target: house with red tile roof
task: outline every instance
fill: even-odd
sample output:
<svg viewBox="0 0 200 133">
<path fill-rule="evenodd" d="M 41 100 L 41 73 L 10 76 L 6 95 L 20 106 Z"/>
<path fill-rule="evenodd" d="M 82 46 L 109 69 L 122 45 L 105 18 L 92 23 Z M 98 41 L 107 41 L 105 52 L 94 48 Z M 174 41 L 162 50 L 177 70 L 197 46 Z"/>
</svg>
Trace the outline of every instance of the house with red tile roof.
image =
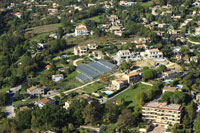
<svg viewBox="0 0 200 133">
<path fill-rule="evenodd" d="M 55 101 L 49 98 L 41 98 L 43 99 L 39 100 L 38 105 L 41 109 L 44 105 L 51 104 L 55 104 Z"/>
<path fill-rule="evenodd" d="M 76 25 L 75 32 L 75 36 L 77 36 L 88 35 L 89 33 L 88 34 L 88 30 L 86 26 L 86 25 L 81 24 L 77 26 Z"/>
<path fill-rule="evenodd" d="M 33 86 L 27 89 L 27 93 L 31 95 L 32 96 L 37 96 L 41 95 L 45 93 L 45 89 L 48 87 L 41 87 Z"/>
<path fill-rule="evenodd" d="M 112 85 L 111 85 L 113 88 L 118 90 L 123 87 L 127 85 L 128 85 L 128 80 L 125 78 L 120 78 L 122 79 L 118 79 L 112 80 Z"/>
</svg>

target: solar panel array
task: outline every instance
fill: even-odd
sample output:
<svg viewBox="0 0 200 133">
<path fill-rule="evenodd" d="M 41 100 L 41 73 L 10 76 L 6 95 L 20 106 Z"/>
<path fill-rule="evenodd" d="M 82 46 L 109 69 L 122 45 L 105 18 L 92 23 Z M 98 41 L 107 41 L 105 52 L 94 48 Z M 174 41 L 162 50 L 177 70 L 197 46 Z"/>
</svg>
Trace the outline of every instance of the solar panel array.
<svg viewBox="0 0 200 133">
<path fill-rule="evenodd" d="M 89 62 L 91 63 L 87 64 L 88 66 L 96 71 L 101 74 L 104 74 L 111 71 L 112 70 L 96 62 Z"/>
<path fill-rule="evenodd" d="M 83 83 L 85 83 L 94 79 L 101 75 L 102 75 L 108 72 L 112 72 L 116 67 L 117 66 L 104 60 L 98 60 L 100 61 L 92 62 L 91 62 L 86 65 L 81 65 L 77 67 L 77 69 L 81 74 L 76 77 L 76 79 Z"/>
</svg>

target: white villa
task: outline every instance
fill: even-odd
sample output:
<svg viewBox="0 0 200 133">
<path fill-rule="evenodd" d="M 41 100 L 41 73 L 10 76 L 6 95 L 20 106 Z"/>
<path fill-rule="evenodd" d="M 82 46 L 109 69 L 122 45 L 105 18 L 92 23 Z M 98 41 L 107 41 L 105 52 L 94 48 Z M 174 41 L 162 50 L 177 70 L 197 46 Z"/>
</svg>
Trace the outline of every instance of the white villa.
<svg viewBox="0 0 200 133">
<path fill-rule="evenodd" d="M 115 56 L 114 60 L 117 61 L 118 66 L 120 64 L 125 60 L 125 61 L 134 60 L 141 60 L 141 58 L 140 53 L 132 53 L 128 50 L 122 50 L 118 51 L 116 56 Z"/>
<path fill-rule="evenodd" d="M 75 36 L 88 35 L 89 33 L 87 32 L 89 32 L 86 26 L 82 24 L 81 24 L 77 26 L 76 25 L 75 32 Z"/>
<path fill-rule="evenodd" d="M 132 61 L 136 60 L 147 59 L 163 59 L 163 53 L 161 52 L 157 49 L 146 49 L 145 52 L 131 52 L 128 50 L 122 50 L 118 51 L 115 57 L 114 58 L 115 62 L 116 60 L 118 65 L 119 65 L 124 61 L 128 61 L 132 60 Z"/>
<path fill-rule="evenodd" d="M 77 46 L 79 47 L 75 47 L 74 50 L 74 54 L 77 55 L 82 56 L 87 55 L 87 51 L 88 51 L 86 46 Z"/>
<path fill-rule="evenodd" d="M 158 58 L 162 59 L 163 57 L 163 53 L 158 50 L 160 49 L 149 49 L 144 52 L 141 52 L 141 56 L 145 59 L 153 59 L 155 58 L 160 59 Z"/>
<path fill-rule="evenodd" d="M 88 54 L 88 50 L 96 50 L 98 46 L 99 45 L 93 44 L 87 44 L 87 46 L 79 46 L 74 48 L 74 53 L 75 55 L 84 56 Z"/>
</svg>

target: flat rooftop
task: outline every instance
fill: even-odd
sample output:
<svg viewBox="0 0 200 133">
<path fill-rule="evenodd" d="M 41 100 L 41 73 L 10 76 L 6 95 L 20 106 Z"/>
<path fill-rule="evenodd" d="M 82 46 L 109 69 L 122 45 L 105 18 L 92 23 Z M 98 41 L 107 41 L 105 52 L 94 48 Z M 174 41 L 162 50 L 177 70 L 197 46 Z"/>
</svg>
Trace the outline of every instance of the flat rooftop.
<svg viewBox="0 0 200 133">
<path fill-rule="evenodd" d="M 163 102 L 164 103 L 161 102 L 154 101 L 147 103 L 143 106 L 145 107 L 154 108 L 160 109 L 173 110 L 177 110 L 175 111 L 181 110 L 181 105 L 179 104 L 167 104 Z"/>
</svg>

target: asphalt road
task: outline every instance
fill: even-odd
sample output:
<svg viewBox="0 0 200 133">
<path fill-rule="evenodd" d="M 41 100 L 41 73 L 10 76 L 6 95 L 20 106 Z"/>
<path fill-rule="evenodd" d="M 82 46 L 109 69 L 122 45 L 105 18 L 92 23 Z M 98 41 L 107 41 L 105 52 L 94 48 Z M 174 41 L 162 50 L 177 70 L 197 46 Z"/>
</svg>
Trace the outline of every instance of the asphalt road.
<svg viewBox="0 0 200 133">
<path fill-rule="evenodd" d="M 12 92 L 12 94 L 10 94 L 10 99 L 9 103 L 5 106 L 5 110 L 6 116 L 7 118 L 11 118 L 15 117 L 14 107 L 12 105 L 12 101 L 13 103 L 15 93 L 20 90 L 22 86 L 20 85 L 15 87 L 14 87 L 10 89 Z"/>
<path fill-rule="evenodd" d="M 15 117 L 14 106 L 13 108 L 12 104 L 14 97 L 14 95 L 12 95 L 9 102 L 6 106 L 5 109 L 6 117 L 9 118 Z"/>
</svg>

